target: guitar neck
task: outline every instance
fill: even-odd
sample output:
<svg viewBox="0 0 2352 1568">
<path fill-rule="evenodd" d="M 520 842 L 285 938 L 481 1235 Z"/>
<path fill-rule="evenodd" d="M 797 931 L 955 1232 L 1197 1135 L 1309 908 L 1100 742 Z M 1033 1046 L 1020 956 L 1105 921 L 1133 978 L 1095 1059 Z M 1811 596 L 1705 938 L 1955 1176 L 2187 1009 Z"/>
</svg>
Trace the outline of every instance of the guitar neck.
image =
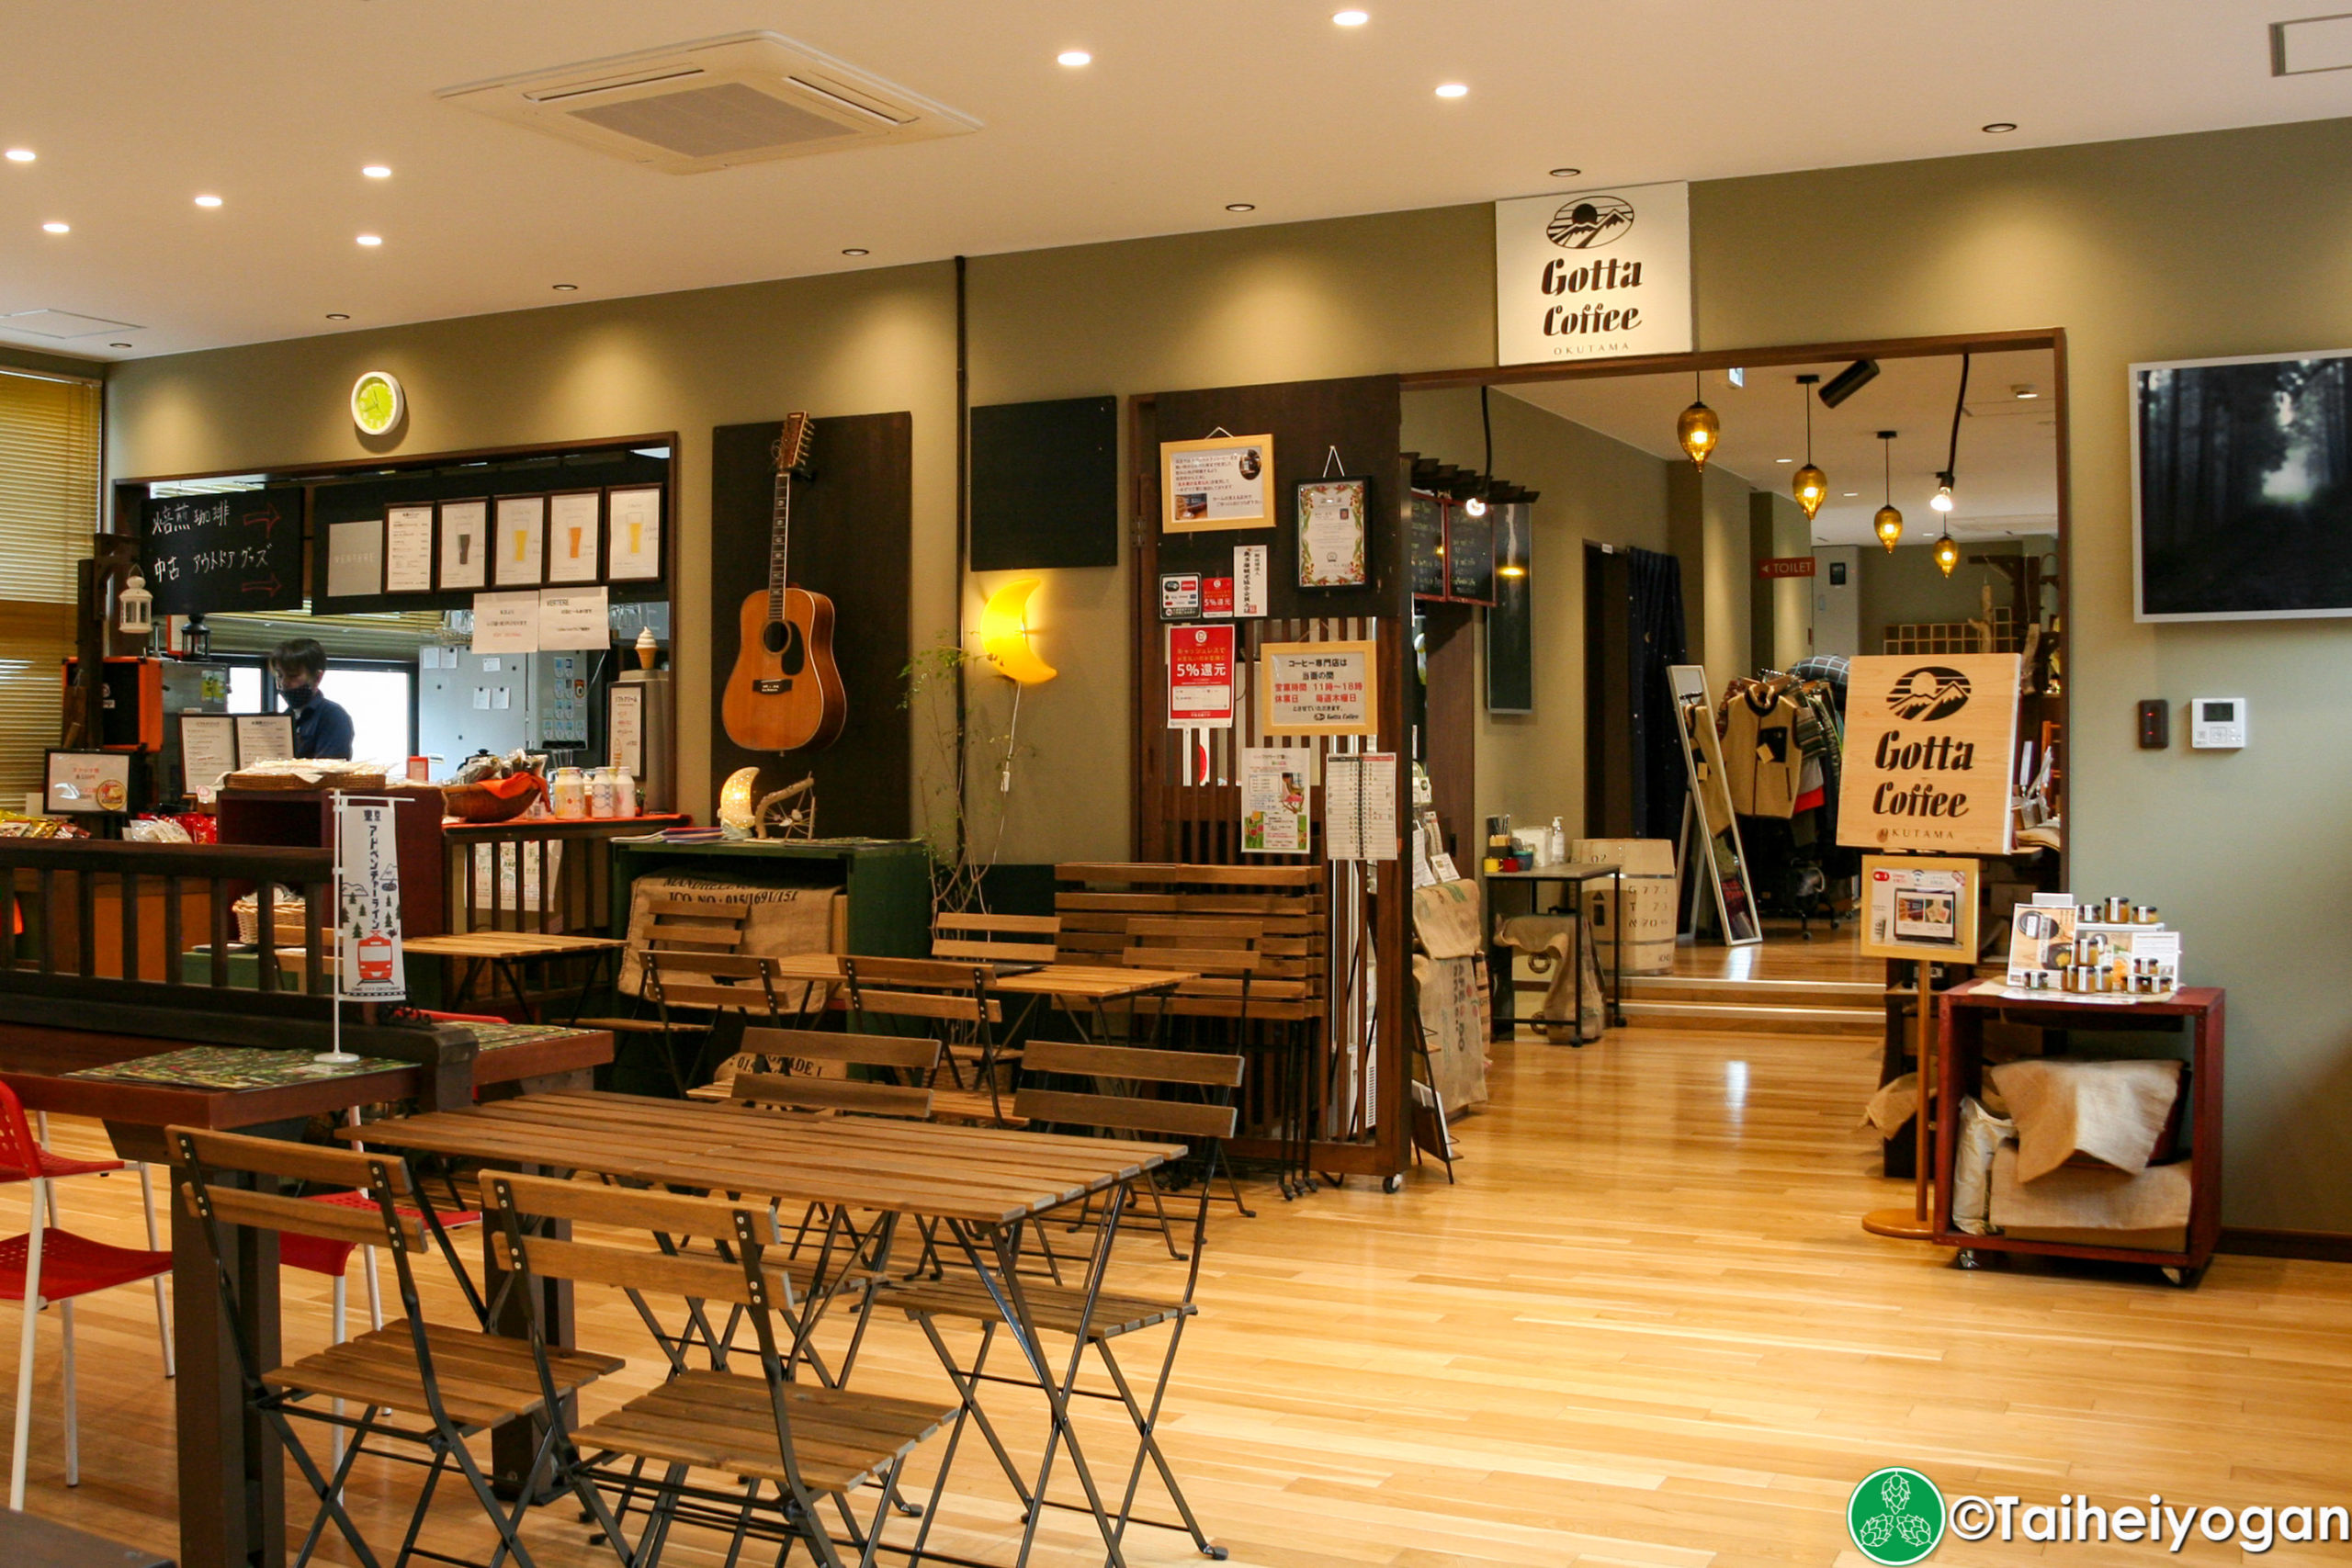
<svg viewBox="0 0 2352 1568">
<path fill-rule="evenodd" d="M 792 472 L 787 466 L 779 468 L 775 482 L 772 519 L 769 571 L 769 615 L 772 623 L 784 620 L 785 593 L 787 583 Z"/>
</svg>

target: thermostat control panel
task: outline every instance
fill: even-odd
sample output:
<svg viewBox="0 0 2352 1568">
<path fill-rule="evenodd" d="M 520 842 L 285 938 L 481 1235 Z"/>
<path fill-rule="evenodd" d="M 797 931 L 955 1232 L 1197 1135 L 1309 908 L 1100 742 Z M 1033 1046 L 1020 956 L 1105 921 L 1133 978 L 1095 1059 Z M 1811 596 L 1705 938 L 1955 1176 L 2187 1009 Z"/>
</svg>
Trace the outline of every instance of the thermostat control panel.
<svg viewBox="0 0 2352 1568">
<path fill-rule="evenodd" d="M 2244 698 L 2192 698 L 2190 704 L 2191 749 L 2242 749 L 2246 745 L 2247 705 Z"/>
</svg>

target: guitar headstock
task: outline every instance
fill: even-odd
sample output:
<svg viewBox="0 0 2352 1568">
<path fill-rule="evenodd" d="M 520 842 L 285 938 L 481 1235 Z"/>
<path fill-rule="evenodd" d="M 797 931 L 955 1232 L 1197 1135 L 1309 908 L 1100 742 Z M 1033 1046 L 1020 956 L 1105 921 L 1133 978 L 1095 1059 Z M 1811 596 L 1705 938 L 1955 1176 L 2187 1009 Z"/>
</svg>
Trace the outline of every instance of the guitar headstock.
<svg viewBox="0 0 2352 1568">
<path fill-rule="evenodd" d="M 779 438 L 771 452 L 779 476 L 788 473 L 805 479 L 812 475 L 814 421 L 804 412 L 795 412 L 785 416 Z"/>
</svg>

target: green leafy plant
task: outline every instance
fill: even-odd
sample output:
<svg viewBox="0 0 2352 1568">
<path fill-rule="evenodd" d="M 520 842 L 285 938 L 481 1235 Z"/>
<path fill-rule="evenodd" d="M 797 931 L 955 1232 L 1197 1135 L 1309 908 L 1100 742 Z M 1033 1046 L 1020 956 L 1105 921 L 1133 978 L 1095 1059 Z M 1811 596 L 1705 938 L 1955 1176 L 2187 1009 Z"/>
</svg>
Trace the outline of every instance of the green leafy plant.
<svg viewBox="0 0 2352 1568">
<path fill-rule="evenodd" d="M 985 660 L 945 637 L 918 652 L 901 671 L 904 687 L 901 706 L 914 716 L 923 733 L 924 755 L 918 773 L 931 798 L 922 837 L 930 852 L 933 913 L 985 910 L 984 878 L 997 861 L 1011 805 L 1017 761 L 1036 750 L 1017 739 L 1021 687 L 1004 680 L 968 681 L 968 672 Z M 970 788 L 969 760 L 974 755 L 996 760 L 990 787 Z"/>
</svg>

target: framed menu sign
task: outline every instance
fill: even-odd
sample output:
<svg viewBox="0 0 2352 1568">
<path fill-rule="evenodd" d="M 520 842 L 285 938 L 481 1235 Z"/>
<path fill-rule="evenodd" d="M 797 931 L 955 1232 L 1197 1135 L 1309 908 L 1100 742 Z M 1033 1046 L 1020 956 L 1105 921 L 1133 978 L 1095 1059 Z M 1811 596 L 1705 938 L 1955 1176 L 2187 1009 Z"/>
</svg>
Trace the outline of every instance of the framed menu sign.
<svg viewBox="0 0 2352 1568">
<path fill-rule="evenodd" d="M 1445 520 L 1443 503 L 1436 495 L 1417 490 L 1411 493 L 1409 510 L 1409 566 L 1415 597 L 1443 598 L 1448 592 L 1445 550 Z"/>
<path fill-rule="evenodd" d="M 1261 649 L 1261 733 L 1267 736 L 1378 733 L 1376 646 L 1372 640 L 1356 641 L 1266 644 Z"/>
<path fill-rule="evenodd" d="M 1201 440 L 1160 443 L 1163 532 L 1186 532 L 1272 527 L 1276 521 L 1272 500 L 1274 455 L 1271 434 L 1238 436 L 1216 434 Z"/>
</svg>

